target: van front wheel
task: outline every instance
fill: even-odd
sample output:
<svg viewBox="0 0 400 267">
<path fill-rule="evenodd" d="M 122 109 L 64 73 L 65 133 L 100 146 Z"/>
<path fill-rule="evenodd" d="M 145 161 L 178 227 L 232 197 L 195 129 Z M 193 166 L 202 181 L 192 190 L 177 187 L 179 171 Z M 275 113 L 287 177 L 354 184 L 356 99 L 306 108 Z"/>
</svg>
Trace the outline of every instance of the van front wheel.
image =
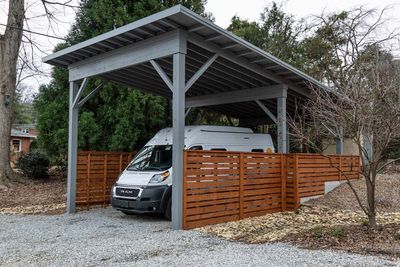
<svg viewBox="0 0 400 267">
<path fill-rule="evenodd" d="M 171 196 L 168 200 L 165 210 L 163 212 L 164 217 L 168 220 L 171 220 L 171 210 L 172 202 L 172 198 Z"/>
</svg>

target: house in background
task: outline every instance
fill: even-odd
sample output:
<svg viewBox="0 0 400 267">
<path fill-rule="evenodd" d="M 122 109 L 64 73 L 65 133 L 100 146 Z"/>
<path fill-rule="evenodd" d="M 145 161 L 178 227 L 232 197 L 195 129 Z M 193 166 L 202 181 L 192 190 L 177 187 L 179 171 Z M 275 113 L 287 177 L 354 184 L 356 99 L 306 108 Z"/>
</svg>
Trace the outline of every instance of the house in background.
<svg viewBox="0 0 400 267">
<path fill-rule="evenodd" d="M 36 139 L 38 135 L 38 131 L 36 129 L 35 124 L 14 124 L 11 131 L 11 162 L 15 163 L 21 155 L 23 153 L 27 153 L 31 151 L 31 146 L 32 142 Z"/>
<path fill-rule="evenodd" d="M 343 143 L 343 154 L 346 155 L 359 155 L 359 150 L 357 145 L 352 139 L 348 138 L 344 138 Z M 323 152 L 324 155 L 331 155 L 336 154 L 336 144 L 333 142 L 326 142 Z"/>
</svg>

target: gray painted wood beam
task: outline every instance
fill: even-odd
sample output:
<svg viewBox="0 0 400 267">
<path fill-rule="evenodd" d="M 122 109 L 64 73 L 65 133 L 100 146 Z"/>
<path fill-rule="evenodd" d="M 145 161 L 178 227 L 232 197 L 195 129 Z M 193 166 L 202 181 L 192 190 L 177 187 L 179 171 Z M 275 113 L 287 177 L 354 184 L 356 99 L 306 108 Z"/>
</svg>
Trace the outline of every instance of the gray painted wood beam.
<svg viewBox="0 0 400 267">
<path fill-rule="evenodd" d="M 225 64 L 221 64 L 221 62 L 215 62 L 218 64 L 215 64 L 210 67 L 211 71 L 207 74 L 214 77 L 214 81 L 217 80 L 221 80 L 223 83 L 228 84 L 233 88 L 241 87 L 243 88 L 258 87 L 261 85 L 253 80 L 255 79 L 248 78 L 241 73 L 236 72 L 238 71 L 233 71 L 225 66 Z M 190 49 L 187 49 L 192 52 L 190 55 L 190 60 L 200 63 L 204 63 L 200 56 L 199 58 L 193 54 L 199 52 L 194 52 Z"/>
<path fill-rule="evenodd" d="M 77 164 L 77 152 L 78 144 L 77 146 L 78 130 L 78 107 L 74 107 L 74 102 L 77 96 L 79 88 L 77 82 L 70 82 L 69 103 L 69 120 L 68 143 L 68 170 L 67 175 L 68 179 L 67 184 L 67 213 L 71 214 L 76 212 L 76 186 Z"/>
<path fill-rule="evenodd" d="M 218 57 L 218 54 L 214 54 L 196 73 L 192 76 L 186 84 L 185 91 L 186 92 L 190 89 L 193 84 L 200 78 L 215 61 Z"/>
<path fill-rule="evenodd" d="M 212 34 L 206 37 L 205 36 L 205 41 L 207 42 L 215 40 L 223 37 L 221 34 L 217 33 L 216 34 Z"/>
<path fill-rule="evenodd" d="M 200 86 L 201 84 L 202 90 L 206 90 L 204 91 L 206 92 L 212 93 L 219 89 L 217 82 L 216 83 L 212 83 L 208 81 L 197 81 L 197 82 Z M 145 64 L 144 64 L 140 66 L 144 68 L 139 71 L 144 72 L 145 72 L 151 75 L 154 68 Z M 186 72 L 187 74 L 194 75 L 195 71 L 193 68 L 189 68 L 190 66 L 186 61 Z M 167 65 L 167 68 L 170 64 L 172 67 L 173 63 L 172 65 L 168 60 L 164 59 L 159 59 L 158 61 Z M 168 71 L 163 67 L 167 74 Z M 171 76 L 170 74 L 169 77 Z M 224 83 L 219 83 L 222 84 Z"/>
<path fill-rule="evenodd" d="M 245 88 L 256 87 L 261 86 L 259 85 L 265 84 L 265 81 L 261 81 L 261 80 L 253 77 L 253 75 L 249 75 L 245 73 L 242 73 L 233 68 L 227 64 L 226 64 L 222 62 L 217 62 L 217 64 L 214 64 L 211 68 L 216 75 L 221 78 L 221 77 L 230 82 Z M 199 59 L 201 55 L 196 51 L 189 49 L 189 50 L 193 52 L 190 56 L 190 59 L 199 62 L 203 62 Z M 194 53 L 199 54 L 199 56 L 195 56 Z"/>
<path fill-rule="evenodd" d="M 181 30 L 176 30 L 144 40 L 140 42 L 117 49 L 83 60 L 69 66 L 69 77 L 70 81 L 74 81 L 112 71 L 128 67 L 162 57 L 168 56 L 178 52 L 186 53 L 186 47 L 179 45 L 179 35 Z"/>
<path fill-rule="evenodd" d="M 268 116 L 276 125 L 277 123 L 277 119 L 275 115 L 260 101 L 259 100 L 255 100 L 255 101 L 259 106 Z"/>
<path fill-rule="evenodd" d="M 362 142 L 363 150 L 364 152 L 362 156 L 364 161 L 363 164 L 368 165 L 373 159 L 373 151 L 372 140 L 371 136 L 366 133 L 363 133 L 362 138 L 363 138 Z"/>
<path fill-rule="evenodd" d="M 186 107 L 198 107 L 225 104 L 252 101 L 263 99 L 268 99 L 282 97 L 286 98 L 287 94 L 287 90 L 284 90 L 285 86 L 281 85 L 273 85 L 271 86 L 241 90 L 199 96 L 191 97 L 186 98 Z"/>
<path fill-rule="evenodd" d="M 173 149 L 172 153 L 173 165 L 172 198 L 172 229 L 178 230 L 183 228 L 183 161 L 184 139 L 185 115 L 185 54 L 179 53 L 173 55 L 173 62 L 174 66 L 173 71 L 173 101 L 172 99 L 173 107 Z"/>
<path fill-rule="evenodd" d="M 182 28 L 182 26 L 173 21 L 168 18 L 162 18 L 164 19 L 160 20 L 160 22 L 166 24 L 170 27 L 175 28 Z"/>
<path fill-rule="evenodd" d="M 251 63 L 247 60 L 239 57 L 231 52 L 222 49 L 218 46 L 209 42 L 205 42 L 203 38 L 197 34 L 191 32 L 188 36 L 190 42 L 192 42 L 201 47 L 212 52 L 216 53 L 232 62 L 250 70 L 275 82 L 288 85 L 290 89 L 291 89 L 303 95 L 308 96 L 307 92 L 303 89 L 296 85 L 280 77 L 278 77 L 268 70 L 264 70 L 260 67 L 256 65 Z"/>
<path fill-rule="evenodd" d="M 86 87 L 89 80 L 88 78 L 84 78 L 84 79 L 79 89 L 73 102 L 73 108 L 77 108 L 78 107 L 78 103 L 84 90 Z"/>
<path fill-rule="evenodd" d="M 142 36 L 136 33 L 128 32 L 127 32 L 123 34 L 130 36 L 128 37 L 135 38 L 141 40 L 142 40 L 146 39 Z"/>
<path fill-rule="evenodd" d="M 232 44 L 227 44 L 227 45 L 222 47 L 223 50 L 229 49 L 237 46 L 241 46 L 240 45 L 239 43 L 230 43 Z"/>
<path fill-rule="evenodd" d="M 261 62 L 268 61 L 268 59 L 264 58 L 258 58 L 251 60 L 250 63 L 260 63 Z"/>
<path fill-rule="evenodd" d="M 192 108 L 190 107 L 186 109 L 185 114 L 185 118 L 188 116 Z"/>
<path fill-rule="evenodd" d="M 242 52 L 238 52 L 236 55 L 239 57 L 241 57 L 255 53 L 254 51 L 250 50 L 246 50 Z"/>
<path fill-rule="evenodd" d="M 337 137 L 338 135 L 338 133 L 337 133 L 329 127 L 324 123 L 322 121 L 322 124 L 324 127 L 325 128 L 329 131 L 327 132 L 331 132 L 329 133 L 332 134 L 333 137 Z"/>
<path fill-rule="evenodd" d="M 277 102 L 278 107 L 277 108 L 278 113 L 277 120 L 278 131 L 277 138 L 278 149 L 278 153 L 286 153 L 288 152 L 287 147 L 287 128 L 286 101 L 286 97 L 278 97 Z"/>
<path fill-rule="evenodd" d="M 94 89 L 85 97 L 81 100 L 80 100 L 78 104 L 78 108 L 79 108 L 85 104 L 89 99 L 93 97 L 93 95 L 99 91 L 103 86 L 106 83 L 104 82 L 103 82 Z"/>
<path fill-rule="evenodd" d="M 153 60 L 150 60 L 150 62 L 154 68 L 171 91 L 173 91 L 174 87 L 169 77 L 168 76 L 158 63 Z"/>
<path fill-rule="evenodd" d="M 206 27 L 204 24 L 197 24 L 193 26 L 188 29 L 188 32 L 193 32 L 197 31 Z"/>
</svg>

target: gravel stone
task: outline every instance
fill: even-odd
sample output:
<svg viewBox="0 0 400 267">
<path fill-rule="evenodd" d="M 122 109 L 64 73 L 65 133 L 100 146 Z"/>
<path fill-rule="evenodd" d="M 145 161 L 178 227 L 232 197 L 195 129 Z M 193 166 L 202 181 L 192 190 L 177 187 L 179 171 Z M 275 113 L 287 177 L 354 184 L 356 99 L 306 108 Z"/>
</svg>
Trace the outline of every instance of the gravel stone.
<svg viewBox="0 0 400 267">
<path fill-rule="evenodd" d="M 170 229 L 170 223 L 157 216 L 128 216 L 109 208 L 85 211 L 72 215 L 0 215 L 0 266 L 131 266 L 135 265 L 144 266 L 228 266 L 396 266 L 395 262 L 383 258 L 372 256 L 365 256 L 340 252 L 311 250 L 306 250 L 282 243 L 247 244 L 222 240 L 212 236 L 208 236 L 198 231 L 175 231 Z"/>
</svg>

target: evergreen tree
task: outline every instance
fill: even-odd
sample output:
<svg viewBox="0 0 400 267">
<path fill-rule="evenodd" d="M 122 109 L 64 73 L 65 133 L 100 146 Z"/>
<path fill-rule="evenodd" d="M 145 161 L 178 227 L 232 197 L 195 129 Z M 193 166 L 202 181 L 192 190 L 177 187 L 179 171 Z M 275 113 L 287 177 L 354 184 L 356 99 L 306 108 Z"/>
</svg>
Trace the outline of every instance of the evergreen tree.
<svg viewBox="0 0 400 267">
<path fill-rule="evenodd" d="M 171 125 L 171 105 L 170 100 L 139 91 L 135 89 L 112 83 L 108 83 L 91 99 L 80 109 L 79 122 L 79 136 L 78 145 L 80 150 L 106 150 L 131 151 L 139 149 L 144 143 L 160 129 Z M 202 15 L 212 17 L 204 11 L 205 0 L 83 0 L 74 24 L 65 43 L 60 44 L 55 50 L 59 50 L 74 44 L 93 37 L 177 4 L 181 4 Z M 41 86 L 35 101 L 35 106 L 38 112 L 38 127 L 40 134 L 38 141 L 39 147 L 48 153 L 51 158 L 59 163 L 58 159 L 65 161 L 67 152 L 68 134 L 68 99 L 69 89 L 68 74 L 66 70 L 55 67 L 52 73 L 52 79 L 49 85 Z M 102 80 L 91 79 L 87 87 L 87 92 L 95 88 Z"/>
</svg>

